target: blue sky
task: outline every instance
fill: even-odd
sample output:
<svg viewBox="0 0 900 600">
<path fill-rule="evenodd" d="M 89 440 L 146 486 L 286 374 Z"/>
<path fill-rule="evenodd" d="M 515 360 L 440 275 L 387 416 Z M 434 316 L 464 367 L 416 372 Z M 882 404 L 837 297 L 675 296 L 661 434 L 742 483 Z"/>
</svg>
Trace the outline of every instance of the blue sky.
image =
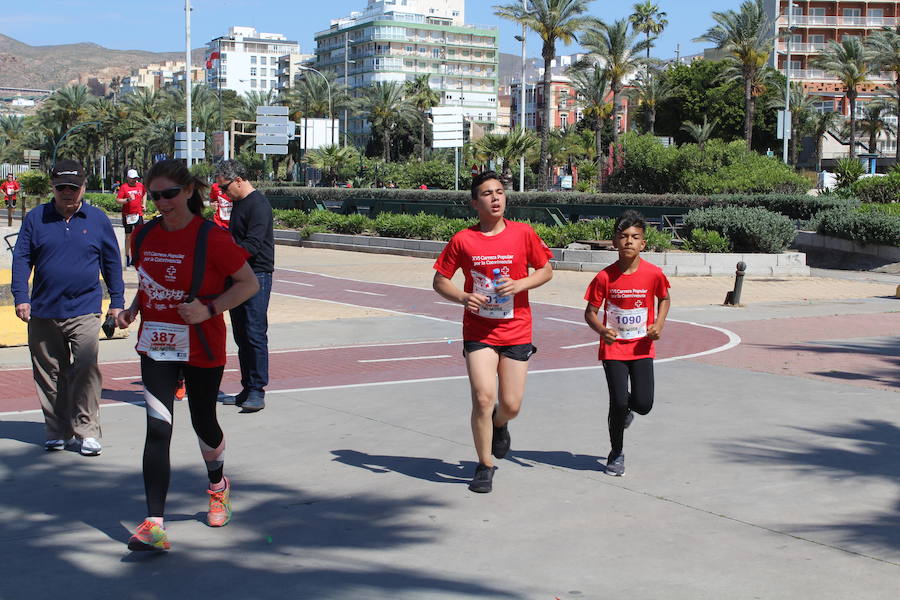
<svg viewBox="0 0 900 600">
<path fill-rule="evenodd" d="M 158 51 L 184 51 L 184 0 L 31 0 L 7 3 L 0 19 L 0 32 L 30 45 L 46 45 L 64 43 L 91 42 L 113 49 L 134 49 Z M 192 48 L 200 47 L 207 41 L 225 33 L 231 25 L 253 26 L 262 31 L 286 34 L 289 39 L 299 41 L 304 52 L 313 52 L 315 32 L 328 28 L 331 18 L 341 17 L 366 6 L 365 0 L 192 0 Z M 737 8 L 741 0 L 655 0 L 661 9 L 668 13 L 669 26 L 657 43 L 653 53 L 662 59 L 674 56 L 677 43 L 681 45 L 682 55 L 700 52 L 705 45 L 691 42 L 712 25 L 711 11 Z M 512 38 L 518 31 L 517 25 L 494 16 L 492 6 L 519 0 L 466 0 L 467 22 L 499 26 L 501 51 L 519 54 L 521 46 Z M 590 6 L 590 13 L 607 21 L 627 17 L 635 0 L 594 0 Z M 529 36 L 529 57 L 539 56 L 540 46 L 537 37 Z M 576 48 L 559 47 L 558 53 L 572 53 Z"/>
</svg>

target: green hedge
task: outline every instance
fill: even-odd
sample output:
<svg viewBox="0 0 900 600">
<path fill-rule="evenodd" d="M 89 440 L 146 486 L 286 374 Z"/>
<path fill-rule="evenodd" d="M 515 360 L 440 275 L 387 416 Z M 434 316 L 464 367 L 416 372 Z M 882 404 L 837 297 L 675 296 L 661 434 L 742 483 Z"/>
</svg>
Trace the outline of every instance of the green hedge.
<svg viewBox="0 0 900 600">
<path fill-rule="evenodd" d="M 759 207 L 716 207 L 704 209 L 694 209 L 685 216 L 684 221 L 689 230 L 700 229 L 717 232 L 729 239 L 736 252 L 748 252 L 779 253 L 785 250 L 793 240 L 796 234 L 791 220 L 784 216 Z"/>
<path fill-rule="evenodd" d="M 85 193 L 84 199 L 92 205 L 103 210 L 109 214 L 120 214 L 122 209 L 120 205 L 116 201 L 114 194 L 102 193 Z"/>
<path fill-rule="evenodd" d="M 716 231 L 710 231 L 703 229 L 693 229 L 684 244 L 684 249 L 692 252 L 713 253 L 726 253 L 731 251 L 731 243 L 729 239 Z"/>
<path fill-rule="evenodd" d="M 792 219 L 808 219 L 821 211 L 836 208 L 850 208 L 858 205 L 859 201 L 831 195 L 815 197 L 803 194 L 660 194 L 612 193 L 596 194 L 573 192 L 508 192 L 508 203 L 510 207 L 544 205 L 652 206 L 661 207 L 700 208 L 719 206 L 756 206 L 780 213 Z M 384 189 L 367 189 L 282 187 L 273 187 L 265 190 L 265 194 L 277 202 L 278 197 L 302 197 L 314 202 L 353 202 L 376 199 L 392 201 L 442 203 L 456 205 L 469 210 L 469 191 Z"/>
<path fill-rule="evenodd" d="M 416 215 L 381 213 L 374 219 L 359 215 L 342 215 L 319 209 L 308 213 L 297 210 L 275 210 L 274 214 L 276 226 L 299 230 L 306 236 L 318 232 L 353 234 L 367 233 L 383 237 L 448 241 L 455 233 L 476 223 L 475 219 L 450 219 L 422 213 Z M 557 227 L 538 223 L 529 223 L 549 246 L 561 248 L 580 240 L 603 240 L 612 238 L 614 221 L 610 219 L 596 219 Z M 664 251 L 672 248 L 670 236 L 650 226 L 646 233 L 648 250 Z"/>
<path fill-rule="evenodd" d="M 893 246 L 900 246 L 900 216 L 887 214 L 879 212 L 872 212 L 831 210 L 819 215 L 818 233 L 866 244 L 873 244 Z"/>
<path fill-rule="evenodd" d="M 900 171 L 895 171 L 888 175 L 881 177 L 867 177 L 859 180 L 852 184 L 852 191 L 862 202 L 871 203 L 889 203 L 900 202 Z"/>
</svg>

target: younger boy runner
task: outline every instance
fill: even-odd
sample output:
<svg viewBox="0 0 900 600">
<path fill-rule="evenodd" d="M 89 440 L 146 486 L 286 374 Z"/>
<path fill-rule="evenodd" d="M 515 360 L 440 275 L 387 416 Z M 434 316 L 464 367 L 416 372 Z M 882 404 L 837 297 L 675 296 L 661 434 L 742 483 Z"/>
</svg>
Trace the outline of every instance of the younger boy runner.
<svg viewBox="0 0 900 600">
<path fill-rule="evenodd" d="M 628 427 L 633 419 L 633 412 L 643 415 L 649 414 L 653 404 L 654 388 L 653 361 L 655 354 L 653 340 L 659 340 L 670 305 L 669 282 L 659 267 L 639 258 L 646 244 L 644 235 L 646 226 L 642 216 L 634 211 L 626 211 L 616 222 L 613 242 L 619 254 L 618 261 L 598 273 L 589 285 L 585 295 L 586 300 L 585 319 L 588 325 L 601 336 L 599 358 L 603 363 L 609 391 L 608 425 L 611 444 L 611 451 L 607 458 L 606 473 L 615 476 L 624 476 L 624 458 L 623 447 L 624 429 Z M 654 299 L 658 299 L 657 311 L 654 311 Z M 600 308 L 604 309 L 602 320 L 599 314 Z"/>
<path fill-rule="evenodd" d="M 509 450 L 510 438 L 507 425 L 519 412 L 524 393 L 528 359 L 537 351 L 532 344 L 531 314 L 527 291 L 544 284 L 552 278 L 551 252 L 529 225 L 503 219 L 506 203 L 505 190 L 497 174 L 489 171 L 474 177 L 471 186 L 471 205 L 478 212 L 479 223 L 455 234 L 435 263 L 433 287 L 442 297 L 465 306 L 463 325 L 464 350 L 472 397 L 471 427 L 479 463 L 469 489 L 478 493 L 490 493 L 495 468 L 492 457 L 503 458 Z M 460 290 L 451 280 L 456 270 L 462 268 L 465 276 L 464 290 Z"/>
</svg>

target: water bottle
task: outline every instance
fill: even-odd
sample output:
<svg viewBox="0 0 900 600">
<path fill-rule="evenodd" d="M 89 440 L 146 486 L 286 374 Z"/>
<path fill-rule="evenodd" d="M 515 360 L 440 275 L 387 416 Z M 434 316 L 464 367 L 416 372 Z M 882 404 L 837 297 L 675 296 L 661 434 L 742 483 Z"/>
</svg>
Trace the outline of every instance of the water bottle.
<svg viewBox="0 0 900 600">
<path fill-rule="evenodd" d="M 512 298 L 512 296 L 502 296 L 496 293 L 496 287 L 498 284 L 498 282 L 502 277 L 500 268 L 493 268 L 493 276 L 492 280 L 495 287 L 495 301 L 497 305 L 503 308 L 508 307 L 508 304 Z"/>
</svg>

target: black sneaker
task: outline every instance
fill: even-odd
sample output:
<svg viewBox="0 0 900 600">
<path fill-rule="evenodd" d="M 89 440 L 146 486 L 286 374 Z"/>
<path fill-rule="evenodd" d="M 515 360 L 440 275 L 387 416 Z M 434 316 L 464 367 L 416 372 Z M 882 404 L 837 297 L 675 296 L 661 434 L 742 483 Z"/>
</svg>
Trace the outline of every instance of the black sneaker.
<svg viewBox="0 0 900 600">
<path fill-rule="evenodd" d="M 499 459 L 503 459 L 507 454 L 510 448 L 511 438 L 508 429 L 508 423 L 500 427 L 493 427 L 492 448 L 492 455 Z M 497 411 L 496 406 L 493 414 L 495 415 Z"/>
<path fill-rule="evenodd" d="M 633 411 L 629 408 L 626 413 L 624 420 L 624 428 L 627 429 L 632 423 L 634 419 L 634 415 Z"/>
<path fill-rule="evenodd" d="M 623 476 L 625 471 L 624 453 L 617 453 L 619 454 L 610 453 L 608 457 L 605 469 L 606 474 L 613 476 Z"/>
<path fill-rule="evenodd" d="M 476 469 L 474 477 L 469 485 L 469 490 L 478 493 L 488 493 L 492 491 L 492 480 L 496 467 L 488 467 L 479 463 Z"/>
</svg>

